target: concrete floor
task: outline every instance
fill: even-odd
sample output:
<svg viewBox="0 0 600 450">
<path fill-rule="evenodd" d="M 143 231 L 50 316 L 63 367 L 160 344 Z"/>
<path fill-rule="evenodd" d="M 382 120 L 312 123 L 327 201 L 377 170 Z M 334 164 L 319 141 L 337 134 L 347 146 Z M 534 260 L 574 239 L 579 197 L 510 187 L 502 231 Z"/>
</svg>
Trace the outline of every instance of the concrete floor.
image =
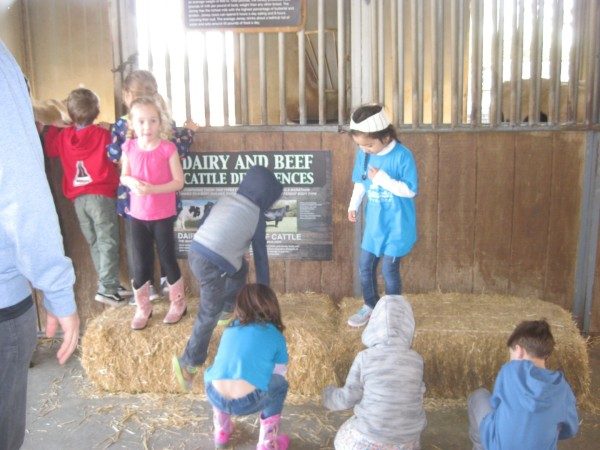
<svg viewBox="0 0 600 450">
<path fill-rule="evenodd" d="M 34 364 L 29 373 L 27 432 L 23 449 L 29 450 L 112 449 L 212 449 L 210 406 L 202 399 L 184 395 L 174 396 L 128 395 L 118 396 L 95 392 L 86 379 L 77 354 L 63 367 L 59 366 L 53 356 L 58 346 L 50 341 L 41 341 L 34 357 Z M 284 412 L 283 431 L 292 436 L 290 449 L 331 449 L 336 430 L 351 412 L 329 413 L 318 404 L 286 405 Z M 465 407 L 463 401 L 442 408 L 428 402 L 426 408 L 429 423 L 422 436 L 422 449 L 465 450 L 470 448 Z M 580 412 L 582 423 L 578 436 L 559 445 L 560 450 L 583 450 L 600 448 L 600 413 Z M 233 439 L 235 449 L 244 450 L 255 449 L 258 430 L 255 416 L 236 418 L 236 430 Z M 600 340 L 590 350 L 595 398 L 600 399 Z"/>
</svg>

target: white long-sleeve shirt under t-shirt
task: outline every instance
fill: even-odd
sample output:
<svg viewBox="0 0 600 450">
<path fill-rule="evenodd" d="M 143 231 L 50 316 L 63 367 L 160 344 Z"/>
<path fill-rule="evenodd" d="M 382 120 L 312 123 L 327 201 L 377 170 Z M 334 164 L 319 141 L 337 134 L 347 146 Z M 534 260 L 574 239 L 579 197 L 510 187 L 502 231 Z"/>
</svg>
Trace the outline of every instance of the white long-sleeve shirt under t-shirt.
<svg viewBox="0 0 600 450">
<path fill-rule="evenodd" d="M 391 178 L 387 173 L 380 169 L 372 180 L 371 180 L 374 185 L 378 185 L 399 197 L 413 198 L 416 194 L 411 190 L 405 182 Z M 354 186 L 348 209 L 348 211 L 357 211 L 366 192 L 365 187 L 363 183 L 357 182 Z M 384 156 L 394 148 L 396 144 L 396 140 L 393 140 L 376 155 L 380 156 Z"/>
</svg>

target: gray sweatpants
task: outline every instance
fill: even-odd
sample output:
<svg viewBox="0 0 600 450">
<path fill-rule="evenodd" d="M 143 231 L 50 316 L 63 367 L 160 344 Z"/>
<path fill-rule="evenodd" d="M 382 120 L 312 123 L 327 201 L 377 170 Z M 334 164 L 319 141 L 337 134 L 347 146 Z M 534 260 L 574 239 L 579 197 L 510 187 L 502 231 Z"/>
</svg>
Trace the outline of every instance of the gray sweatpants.
<svg viewBox="0 0 600 450">
<path fill-rule="evenodd" d="M 485 388 L 480 388 L 471 393 L 468 399 L 469 432 L 470 438 L 473 444 L 473 450 L 485 450 L 481 442 L 479 430 L 479 426 L 484 417 L 492 411 L 492 408 L 490 404 L 491 393 Z"/>
<path fill-rule="evenodd" d="M 88 194 L 76 198 L 74 202 L 75 211 L 83 234 L 90 247 L 90 251 L 93 263 L 98 276 L 98 291 L 102 293 L 114 294 L 118 291 L 119 283 L 119 225 L 116 210 L 116 199 L 109 198 L 101 195 L 94 195 Z"/>
<path fill-rule="evenodd" d="M 27 384 L 28 369 L 37 340 L 36 329 L 35 309 L 32 305 L 27 311 L 16 318 L 0 322 L 0 450 L 15 450 L 20 448 L 23 443 L 25 432 Z"/>
</svg>

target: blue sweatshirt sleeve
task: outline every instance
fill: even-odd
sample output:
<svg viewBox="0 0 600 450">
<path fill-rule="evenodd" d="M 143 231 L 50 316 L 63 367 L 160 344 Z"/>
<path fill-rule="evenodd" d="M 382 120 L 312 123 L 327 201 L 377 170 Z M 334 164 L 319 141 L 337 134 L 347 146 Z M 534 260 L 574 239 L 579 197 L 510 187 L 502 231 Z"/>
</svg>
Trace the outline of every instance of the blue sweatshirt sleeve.
<svg viewBox="0 0 600 450">
<path fill-rule="evenodd" d="M 257 283 L 268 285 L 270 284 L 270 277 L 268 259 L 266 239 L 266 222 L 264 218 L 263 211 L 261 211 L 255 233 L 252 239 L 252 246 L 256 275 L 256 279 Z"/>
<path fill-rule="evenodd" d="M 570 387 L 568 387 L 566 411 L 566 417 L 564 422 L 559 425 L 559 432 L 558 439 L 560 440 L 567 439 L 573 437 L 577 433 L 579 425 L 579 420 L 577 411 L 576 406 L 576 400 L 574 395 Z"/>
<path fill-rule="evenodd" d="M 43 291 L 45 307 L 58 317 L 64 317 L 76 311 L 73 288 L 75 277 L 72 263 L 65 255 L 57 215 L 44 170 L 43 155 L 40 140 L 36 131 L 32 109 L 22 72 L 4 45 L 0 41 L 0 122 L 2 126 L 0 133 L 0 193 L 0 243 L 0 308 L 11 306 L 22 300 L 31 292 L 28 283 Z"/>
</svg>

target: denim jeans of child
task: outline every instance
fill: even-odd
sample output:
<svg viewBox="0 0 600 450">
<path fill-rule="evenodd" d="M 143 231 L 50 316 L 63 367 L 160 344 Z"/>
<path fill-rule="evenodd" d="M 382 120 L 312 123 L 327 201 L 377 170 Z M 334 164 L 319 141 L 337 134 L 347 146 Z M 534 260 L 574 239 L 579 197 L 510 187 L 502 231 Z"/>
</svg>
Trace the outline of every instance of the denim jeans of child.
<svg viewBox="0 0 600 450">
<path fill-rule="evenodd" d="M 372 308 L 374 308 L 379 298 L 377 287 L 377 268 L 380 258 L 382 261 L 382 273 L 385 284 L 385 293 L 388 295 L 401 295 L 402 287 L 399 269 L 400 263 L 400 257 L 393 257 L 385 255 L 381 258 L 363 249 L 361 252 L 359 266 L 361 285 L 363 297 L 365 304 Z"/>
<path fill-rule="evenodd" d="M 211 382 L 206 383 L 205 390 L 208 399 L 214 407 L 230 415 L 241 416 L 249 415 L 262 410 L 261 418 L 264 419 L 281 413 L 288 389 L 288 382 L 282 375 L 273 374 L 270 381 L 267 391 L 257 389 L 245 396 L 237 399 L 227 399 L 221 396 L 213 386 Z"/>
<path fill-rule="evenodd" d="M 246 281 L 248 270 L 247 263 L 243 260 L 242 267 L 232 275 L 228 274 L 197 252 L 191 250 L 188 255 L 188 261 L 192 272 L 200 283 L 200 304 L 192 332 L 180 361 L 187 366 L 201 366 L 206 360 L 209 343 L 214 329 L 224 308 L 233 308 L 237 294 L 244 285 Z"/>
</svg>

